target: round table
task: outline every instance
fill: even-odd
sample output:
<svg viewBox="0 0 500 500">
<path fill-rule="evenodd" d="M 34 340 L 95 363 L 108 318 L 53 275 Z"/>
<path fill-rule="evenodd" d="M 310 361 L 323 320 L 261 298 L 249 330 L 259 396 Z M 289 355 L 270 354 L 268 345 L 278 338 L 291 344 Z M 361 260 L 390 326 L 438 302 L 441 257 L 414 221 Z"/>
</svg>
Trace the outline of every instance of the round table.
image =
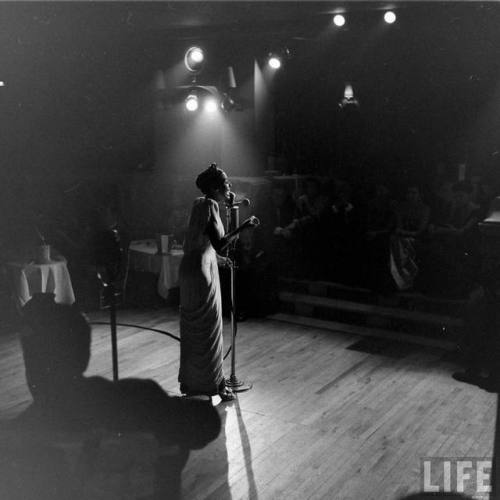
<svg viewBox="0 0 500 500">
<path fill-rule="evenodd" d="M 182 249 L 173 249 L 169 252 L 165 254 L 159 254 L 156 240 L 152 239 L 131 241 L 129 248 L 128 268 L 133 270 L 153 273 L 158 275 L 157 292 L 162 298 L 167 299 L 171 289 L 179 286 L 179 270 L 181 261 L 184 254 Z"/>
<path fill-rule="evenodd" d="M 62 256 L 53 256 L 51 262 L 44 264 L 13 262 L 7 263 L 7 268 L 18 304 L 22 307 L 30 300 L 34 293 L 55 293 L 55 302 L 65 304 L 73 304 L 75 300 L 74 292 L 72 286 L 70 275 L 67 268 L 67 260 Z"/>
</svg>

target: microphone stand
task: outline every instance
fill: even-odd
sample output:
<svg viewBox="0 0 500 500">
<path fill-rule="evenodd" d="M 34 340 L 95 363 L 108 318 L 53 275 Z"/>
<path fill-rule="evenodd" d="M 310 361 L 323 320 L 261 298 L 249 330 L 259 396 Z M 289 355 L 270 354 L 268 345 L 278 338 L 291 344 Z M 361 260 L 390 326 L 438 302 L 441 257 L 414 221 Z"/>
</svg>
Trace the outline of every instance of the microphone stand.
<svg viewBox="0 0 500 500">
<path fill-rule="evenodd" d="M 117 382 L 119 378 L 118 363 L 117 331 L 116 312 L 116 290 L 115 285 L 112 279 L 106 280 L 104 279 L 99 271 L 97 274 L 103 288 L 105 298 L 107 298 L 109 305 L 110 324 L 111 334 L 112 360 L 112 365 L 113 381 Z"/>
<path fill-rule="evenodd" d="M 236 270 L 235 253 L 236 243 L 238 238 L 235 238 L 228 247 L 227 252 L 227 258 L 229 262 L 230 274 L 230 298 L 231 306 L 230 311 L 232 338 L 231 355 L 231 373 L 229 378 L 226 382 L 226 386 L 234 392 L 243 392 L 252 388 L 252 384 L 247 384 L 237 378 L 236 373 L 236 339 L 237 329 L 235 284 L 236 278 Z M 226 225 L 228 233 L 239 227 L 239 206 L 232 204 L 226 204 Z"/>
</svg>

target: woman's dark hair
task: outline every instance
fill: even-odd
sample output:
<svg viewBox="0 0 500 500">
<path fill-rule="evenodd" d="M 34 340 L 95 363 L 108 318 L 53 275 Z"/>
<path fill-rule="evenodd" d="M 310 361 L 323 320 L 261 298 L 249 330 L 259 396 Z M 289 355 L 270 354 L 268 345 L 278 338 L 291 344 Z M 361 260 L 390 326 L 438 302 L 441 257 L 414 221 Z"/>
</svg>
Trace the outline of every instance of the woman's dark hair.
<svg viewBox="0 0 500 500">
<path fill-rule="evenodd" d="M 225 178 L 225 174 L 223 170 L 218 168 L 216 164 L 212 163 L 208 168 L 199 174 L 196 180 L 196 185 L 200 190 L 203 194 L 207 195 L 211 189 L 219 187 L 223 183 Z"/>
</svg>

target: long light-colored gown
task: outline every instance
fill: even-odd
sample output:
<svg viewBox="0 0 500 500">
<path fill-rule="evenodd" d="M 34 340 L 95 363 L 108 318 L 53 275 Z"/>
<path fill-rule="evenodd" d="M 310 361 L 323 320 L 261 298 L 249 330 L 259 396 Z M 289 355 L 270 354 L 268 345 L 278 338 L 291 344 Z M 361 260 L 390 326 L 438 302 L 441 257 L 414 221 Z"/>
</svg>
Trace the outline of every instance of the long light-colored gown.
<svg viewBox="0 0 500 500">
<path fill-rule="evenodd" d="M 189 226 L 184 246 L 184 255 L 180 268 L 180 315 L 181 355 L 179 377 L 182 392 L 192 392 L 212 395 L 217 394 L 224 383 L 222 366 L 223 358 L 222 332 L 223 330 L 221 292 L 216 253 L 210 238 L 220 240 L 224 235 L 224 227 L 220 219 L 218 203 L 208 198 L 197 198 L 194 203 L 189 222 Z"/>
</svg>

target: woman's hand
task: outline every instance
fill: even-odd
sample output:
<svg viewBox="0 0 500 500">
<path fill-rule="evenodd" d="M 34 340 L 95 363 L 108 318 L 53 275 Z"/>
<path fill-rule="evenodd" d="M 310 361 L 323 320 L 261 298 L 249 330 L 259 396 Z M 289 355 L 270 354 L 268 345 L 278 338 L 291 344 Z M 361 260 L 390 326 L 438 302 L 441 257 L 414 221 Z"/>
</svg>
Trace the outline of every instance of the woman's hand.
<svg viewBox="0 0 500 500">
<path fill-rule="evenodd" d="M 246 227 L 255 227 L 259 225 L 260 223 L 259 219 L 258 218 L 254 216 L 250 216 L 249 218 L 244 221 L 243 225 Z"/>
</svg>

